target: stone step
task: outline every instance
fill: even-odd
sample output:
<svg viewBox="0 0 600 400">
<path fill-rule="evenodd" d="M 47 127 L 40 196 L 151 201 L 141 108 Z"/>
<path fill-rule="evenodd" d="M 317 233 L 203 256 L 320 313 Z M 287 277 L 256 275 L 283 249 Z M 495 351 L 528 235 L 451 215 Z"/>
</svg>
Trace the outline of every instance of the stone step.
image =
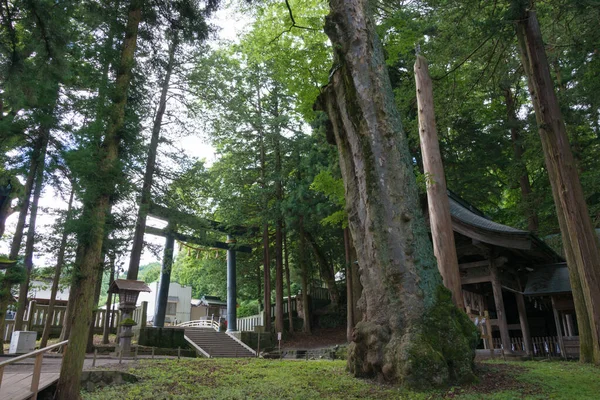
<svg viewBox="0 0 600 400">
<path fill-rule="evenodd" d="M 209 354 L 213 357 L 233 358 L 234 357 L 254 357 L 254 354 L 249 351 L 244 347 L 224 332 L 217 332 L 211 329 L 193 328 L 189 328 L 185 330 L 186 336 L 199 347 Z"/>
</svg>

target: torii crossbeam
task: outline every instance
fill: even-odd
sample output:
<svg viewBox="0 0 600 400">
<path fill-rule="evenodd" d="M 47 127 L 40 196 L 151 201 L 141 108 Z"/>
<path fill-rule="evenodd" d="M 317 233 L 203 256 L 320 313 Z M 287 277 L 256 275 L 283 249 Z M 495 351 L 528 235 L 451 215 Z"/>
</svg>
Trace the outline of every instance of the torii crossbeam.
<svg viewBox="0 0 600 400">
<path fill-rule="evenodd" d="M 155 308 L 154 326 L 160 327 L 164 326 L 173 257 L 174 242 L 176 240 L 208 247 L 227 250 L 227 331 L 237 331 L 236 293 L 236 252 L 251 253 L 253 249 L 249 246 L 237 245 L 234 236 L 248 233 L 248 228 L 237 226 L 231 226 L 218 222 L 201 218 L 176 210 L 169 209 L 151 202 L 148 215 L 168 222 L 167 228 L 163 229 L 146 226 L 145 233 L 165 237 L 165 246 L 158 291 L 158 297 Z M 227 242 L 222 242 L 205 238 L 186 235 L 176 231 L 178 226 L 186 226 L 193 229 L 216 231 L 227 234 Z"/>
</svg>

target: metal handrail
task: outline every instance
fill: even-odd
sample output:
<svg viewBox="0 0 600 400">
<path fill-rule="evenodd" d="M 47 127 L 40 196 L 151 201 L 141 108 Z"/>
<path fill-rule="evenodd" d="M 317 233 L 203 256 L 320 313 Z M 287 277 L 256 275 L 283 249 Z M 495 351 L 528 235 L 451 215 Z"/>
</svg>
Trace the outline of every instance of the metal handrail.
<svg viewBox="0 0 600 400">
<path fill-rule="evenodd" d="M 32 393 L 32 399 L 36 399 L 38 390 L 41 372 L 42 362 L 44 354 L 51 350 L 59 347 L 68 344 L 68 339 L 60 342 L 46 347 L 41 349 L 35 350 L 29 353 L 19 356 L 18 356 L 6 361 L 0 362 L 0 387 L 1 387 L 4 370 L 4 366 L 10 365 L 19 361 L 27 359 L 31 357 L 36 357 L 30 390 Z"/>
</svg>

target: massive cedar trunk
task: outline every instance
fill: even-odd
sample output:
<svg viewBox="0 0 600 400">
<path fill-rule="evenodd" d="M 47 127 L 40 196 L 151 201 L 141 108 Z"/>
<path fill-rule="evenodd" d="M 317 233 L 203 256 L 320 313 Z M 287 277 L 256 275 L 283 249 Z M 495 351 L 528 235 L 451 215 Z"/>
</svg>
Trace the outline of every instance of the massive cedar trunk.
<svg viewBox="0 0 600 400">
<path fill-rule="evenodd" d="M 54 320 L 54 311 L 59 284 L 63 265 L 69 233 L 69 224 L 71 220 L 72 212 L 72 208 L 74 197 L 75 189 L 72 187 L 69 199 L 59 250 L 57 256 L 57 261 L 53 278 L 50 297 L 46 319 L 40 343 L 40 348 L 46 347 L 50 334 L 52 321 Z"/>
<path fill-rule="evenodd" d="M 344 184 L 350 231 L 357 251 L 362 284 L 364 288 L 361 301 L 363 320 L 356 325 L 348 353 L 348 369 L 357 377 L 373 377 L 390 382 L 397 382 L 414 387 L 429 387 L 455 381 L 469 381 L 473 379 L 473 357 L 478 335 L 475 328 L 466 315 L 452 304 L 451 294 L 442 284 L 419 203 L 412 162 L 395 103 L 380 43 L 371 17 L 367 0 L 331 0 L 325 30 L 332 42 L 335 53 L 335 67 L 319 101 L 329 116 L 338 151 Z"/>
<path fill-rule="evenodd" d="M 432 82 L 429 73 L 427 63 L 424 57 L 418 55 L 414 67 L 417 97 L 420 146 L 421 146 L 424 172 L 427 176 L 427 194 L 429 217 L 434 253 L 437 260 L 437 264 L 445 286 L 451 291 L 454 304 L 462 310 L 464 306 L 460 274 L 448 199 L 445 175 L 440 152 L 435 119 Z"/>
<path fill-rule="evenodd" d="M 517 117 L 515 100 L 512 91 L 510 87 L 507 87 L 502 89 L 505 99 L 507 114 L 507 121 L 511 134 L 511 138 L 513 149 L 514 163 L 517 171 L 521 195 L 523 211 L 528 222 L 528 231 L 537 232 L 539 225 L 539 219 L 531 198 L 532 191 L 527 168 L 523 156 L 524 150 L 521 141 L 521 131 L 519 122 Z"/>
<path fill-rule="evenodd" d="M 26 218 L 29 210 L 30 201 L 39 161 L 41 150 L 43 146 L 44 140 L 40 135 L 36 140 L 32 154 L 29 168 L 24 188 L 24 192 L 22 201 L 20 205 L 18 221 L 11 245 L 9 259 L 15 260 L 18 256 L 22 241 Z M 13 284 L 12 280 L 6 278 L 6 273 L 2 283 L 2 287 L 0 291 L 0 332 L 4 332 L 5 326 L 5 319 L 6 313 L 11 297 L 11 289 Z M 0 333 L 0 354 L 3 354 L 4 335 Z M 10 267 L 6 272 L 10 274 L 12 268 L 19 268 L 17 267 Z"/>
<path fill-rule="evenodd" d="M 127 275 L 127 279 L 137 280 L 141 255 L 143 248 L 143 240 L 147 217 L 151 199 L 151 190 L 156 163 L 156 159 L 157 151 L 163 119 L 166 108 L 171 75 L 175 64 L 175 55 L 179 42 L 178 30 L 174 30 L 172 39 L 169 49 L 169 57 L 162 86 L 159 104 L 154 120 L 151 139 L 141 193 L 140 205 L 138 211 L 129 266 Z"/>
<path fill-rule="evenodd" d="M 553 84 L 536 13 L 534 10 L 523 10 L 516 27 L 523 65 L 528 77 L 528 85 L 535 111 L 539 134 L 541 139 L 559 222 L 563 244 L 567 261 L 580 334 L 580 361 L 600 364 L 600 276 L 600 249 L 585 201 L 576 165 L 569 144 L 565 126 L 561 113 Z"/>
<path fill-rule="evenodd" d="M 27 297 L 29 289 L 31 274 L 33 270 L 33 258 L 35 239 L 36 222 L 37 218 L 39 199 L 42 191 L 45 167 L 45 159 L 49 137 L 49 130 L 42 130 L 40 134 L 42 142 L 42 146 L 37 164 L 35 183 L 31 205 L 30 215 L 26 240 L 24 263 L 26 271 L 26 276 L 25 280 L 20 286 L 14 330 L 18 331 L 22 330 L 24 316 L 27 305 Z"/>
<path fill-rule="evenodd" d="M 125 37 L 122 45 L 121 54 L 107 127 L 98 162 L 98 172 L 103 179 L 103 183 L 108 190 L 95 192 L 84 201 L 83 217 L 89 222 L 89 230 L 82 239 L 82 253 L 81 262 L 75 265 L 75 271 L 72 283 L 69 303 L 74 304 L 69 315 L 71 330 L 69 336 L 69 345 L 66 350 L 61 368 L 61 374 L 57 386 L 56 399 L 72 400 L 80 398 L 79 390 L 88 332 L 91 321 L 94 304 L 94 293 L 99 268 L 101 268 L 101 257 L 106 221 L 116 180 L 120 176 L 119 167 L 119 148 L 121 141 L 120 131 L 124 123 L 125 108 L 136 46 L 138 29 L 141 18 L 143 0 L 132 0 L 129 7 Z"/>
<path fill-rule="evenodd" d="M 328 263 L 324 252 L 310 232 L 305 231 L 305 235 L 319 266 L 319 270 L 322 278 L 325 282 L 327 286 L 332 306 L 336 310 L 339 306 L 339 302 L 340 296 L 338 288 L 335 281 L 335 273 L 332 265 Z"/>
</svg>

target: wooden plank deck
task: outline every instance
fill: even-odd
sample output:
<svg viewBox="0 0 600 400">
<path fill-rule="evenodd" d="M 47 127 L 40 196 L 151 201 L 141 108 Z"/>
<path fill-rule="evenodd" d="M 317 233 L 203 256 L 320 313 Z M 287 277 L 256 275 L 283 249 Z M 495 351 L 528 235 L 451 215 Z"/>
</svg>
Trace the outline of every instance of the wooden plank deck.
<svg viewBox="0 0 600 400">
<path fill-rule="evenodd" d="M 0 388 L 0 399 L 5 400 L 24 400 L 30 398 L 32 394 L 30 390 L 33 373 L 14 373 L 6 371 L 2 380 L 2 384 Z M 38 392 L 46 388 L 58 380 L 60 373 L 45 372 L 41 372 L 39 387 Z"/>
</svg>

